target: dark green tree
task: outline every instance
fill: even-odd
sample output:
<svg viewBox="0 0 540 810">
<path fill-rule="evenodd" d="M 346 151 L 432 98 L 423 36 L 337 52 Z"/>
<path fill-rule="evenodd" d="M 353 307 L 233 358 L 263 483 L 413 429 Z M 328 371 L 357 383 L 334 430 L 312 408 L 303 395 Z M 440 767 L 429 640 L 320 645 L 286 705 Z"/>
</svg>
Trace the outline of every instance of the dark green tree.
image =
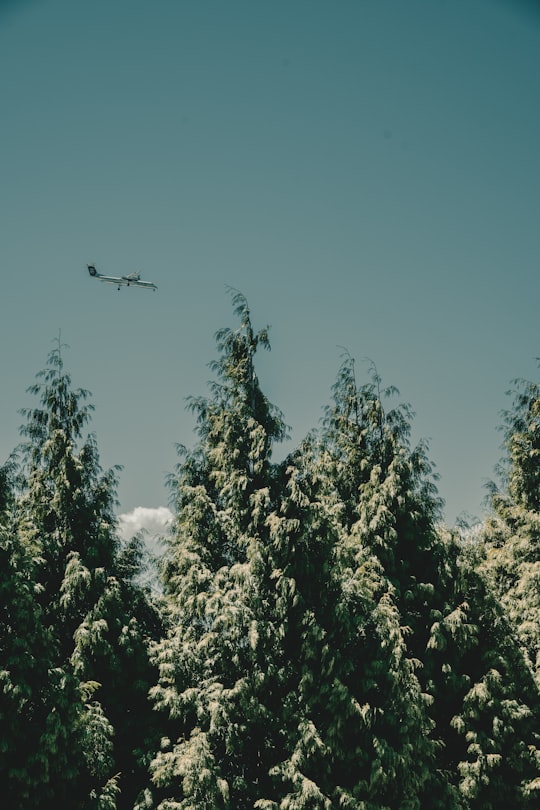
<svg viewBox="0 0 540 810">
<path fill-rule="evenodd" d="M 82 774 L 81 761 L 72 755 L 80 741 L 80 733 L 85 717 L 85 706 L 77 680 L 55 660 L 55 639 L 46 624 L 39 601 L 40 591 L 36 576 L 39 559 L 32 556 L 21 542 L 16 529 L 14 515 L 14 489 L 11 480 L 15 466 L 11 463 L 0 470 L 0 772 L 3 800 L 7 806 L 23 810 L 48 807 L 50 802 L 68 802 L 71 794 L 78 789 L 78 781 Z"/>
<path fill-rule="evenodd" d="M 268 403 L 260 388 L 254 367 L 254 355 L 259 347 L 269 348 L 267 330 L 254 333 L 246 300 L 235 292 L 232 298 L 241 323 L 237 330 L 223 329 L 216 335 L 220 358 L 211 366 L 217 378 L 212 385 L 210 398 L 191 399 L 190 405 L 197 418 L 198 446 L 191 452 L 183 449 L 174 482 L 176 509 L 175 531 L 165 561 L 163 579 L 168 606 L 169 632 L 154 653 L 161 677 L 152 694 L 157 708 L 168 718 L 169 736 L 154 759 L 151 770 L 160 808 L 251 808 L 269 781 L 268 770 L 276 762 L 275 742 L 280 733 L 277 706 L 273 707 L 277 688 L 271 649 L 275 643 L 270 600 L 271 578 L 264 526 L 275 496 L 275 473 L 271 460 L 272 445 L 286 435 L 280 413 Z"/>
<path fill-rule="evenodd" d="M 161 675 L 152 695 L 169 731 L 151 766 L 154 789 L 138 807 L 159 805 L 160 810 L 211 808 L 303 810 L 341 806 L 351 808 L 418 807 L 416 798 L 433 758 L 432 745 L 425 732 L 430 728 L 413 663 L 407 656 L 393 587 L 375 556 L 346 542 L 340 517 L 343 506 L 326 477 L 322 477 L 309 440 L 280 465 L 271 463 L 272 445 L 286 434 L 281 416 L 263 396 L 253 367 L 256 349 L 268 344 L 266 331 L 254 333 L 246 300 L 239 293 L 233 296 L 241 327 L 217 332 L 219 359 L 212 367 L 217 377 L 209 397 L 190 401 L 197 418 L 198 443 L 191 453 L 184 449 L 174 482 L 176 494 L 176 525 L 164 565 L 164 585 L 168 602 L 169 633 L 154 651 Z"/>
<path fill-rule="evenodd" d="M 149 641 L 158 637 L 160 630 L 158 614 L 148 595 L 137 583 L 141 553 L 140 541 L 123 548 L 117 536 L 114 509 L 116 501 L 116 470 L 102 472 L 94 435 L 83 436 L 93 407 L 87 403 L 88 391 L 74 389 L 63 362 L 63 348 L 59 341 L 31 393 L 39 398 L 38 407 L 24 411 L 27 421 L 21 432 L 26 439 L 20 450 L 19 492 L 16 503 L 16 530 L 26 554 L 34 559 L 35 590 L 44 625 L 52 640 L 54 666 L 77 683 L 85 705 L 77 733 L 66 729 L 66 735 L 73 735 L 72 757 L 79 758 L 78 792 L 71 800 L 72 807 L 129 808 L 146 781 L 146 755 L 154 729 L 153 714 L 146 694 L 154 677 L 148 654 Z"/>
<path fill-rule="evenodd" d="M 483 555 L 482 568 L 492 590 L 502 606 L 507 637 L 517 644 L 522 655 L 513 669 L 521 673 L 524 667 L 532 674 L 536 687 L 536 711 L 529 684 L 522 686 L 520 694 L 529 698 L 515 701 L 510 707 L 514 715 L 519 711 L 528 718 L 535 731 L 533 742 L 522 734 L 522 741 L 530 743 L 529 752 L 536 762 L 536 775 L 523 780 L 524 790 L 534 808 L 540 795 L 540 720 L 538 710 L 538 696 L 540 688 L 540 403 L 540 385 L 517 379 L 510 394 L 512 398 L 510 408 L 503 413 L 504 457 L 497 469 L 499 483 L 491 482 L 489 486 L 489 504 L 491 509 L 484 526 L 481 542 Z"/>
<path fill-rule="evenodd" d="M 505 456 L 498 468 L 500 483 L 490 485 L 489 497 L 491 513 L 486 523 L 484 538 L 487 558 L 486 565 L 491 581 L 517 634 L 524 654 L 540 688 L 540 384 L 518 380 L 512 393 L 512 405 L 504 415 L 504 442 Z"/>
<path fill-rule="evenodd" d="M 279 509 L 269 519 L 276 583 L 276 623 L 282 636 L 287 675 L 282 725 L 286 758 L 272 770 L 280 781 L 275 800 L 260 802 L 258 807 L 276 810 L 309 810 L 313 808 L 418 808 L 418 795 L 434 760 L 433 746 L 428 737 L 430 728 L 413 661 L 408 657 L 393 588 L 376 557 L 358 543 L 343 524 L 343 505 L 326 475 L 325 461 L 311 437 L 289 458 Z"/>
<path fill-rule="evenodd" d="M 483 808 L 535 806 L 530 789 L 537 775 L 535 723 L 538 717 L 535 697 L 522 666 L 516 669 L 519 658 L 504 632 L 495 601 L 489 599 L 483 579 L 476 573 L 474 559 L 463 553 L 455 537 L 440 528 L 440 506 L 431 469 L 423 447 L 409 448 L 410 415 L 404 407 L 386 411 L 378 375 L 358 390 L 352 358 L 346 356 L 334 392 L 334 401 L 325 418 L 321 452 L 325 462 L 329 484 L 335 487 L 345 529 L 357 545 L 375 556 L 392 586 L 400 626 L 405 628 L 407 655 L 418 662 L 417 675 L 430 704 L 429 715 L 434 727 L 431 736 L 438 754 L 430 776 L 419 795 L 422 806 L 446 808 L 465 807 Z M 477 695 L 488 694 L 492 695 L 482 704 Z"/>
<path fill-rule="evenodd" d="M 481 810 L 503 810 L 508 807 L 532 810 L 537 807 L 540 785 L 540 705 L 538 692 L 510 624 L 481 570 L 482 563 L 478 548 L 466 547 L 460 550 L 452 568 L 452 588 L 448 588 L 449 603 L 457 605 L 452 612 L 446 612 L 442 622 L 434 623 L 430 649 L 442 663 L 440 668 L 448 680 L 453 715 L 451 725 L 458 735 L 454 750 L 458 766 L 460 793 L 467 799 L 468 807 Z M 456 711 L 455 698 L 459 698 L 461 705 Z M 439 703 L 443 703 L 444 697 L 439 689 Z"/>
</svg>

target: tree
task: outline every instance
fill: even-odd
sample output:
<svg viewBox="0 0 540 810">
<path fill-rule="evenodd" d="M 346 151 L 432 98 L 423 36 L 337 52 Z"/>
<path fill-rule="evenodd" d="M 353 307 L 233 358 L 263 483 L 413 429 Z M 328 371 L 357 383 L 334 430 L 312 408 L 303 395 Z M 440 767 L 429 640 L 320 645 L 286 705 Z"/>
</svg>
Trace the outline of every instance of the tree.
<svg viewBox="0 0 540 810">
<path fill-rule="evenodd" d="M 272 771 L 281 780 L 273 801 L 260 802 L 259 807 L 286 810 L 308 810 L 312 808 L 418 808 L 417 797 L 435 756 L 428 735 L 430 727 L 413 662 L 408 656 L 393 588 L 374 555 L 361 545 L 341 522 L 344 506 L 325 474 L 325 464 L 310 437 L 288 461 L 281 503 L 269 520 L 276 579 L 276 609 L 288 674 L 282 723 L 285 757 Z"/>
<path fill-rule="evenodd" d="M 3 797 L 8 806 L 27 810 L 47 807 L 50 801 L 68 801 L 70 793 L 76 791 L 80 774 L 80 763 L 73 755 L 85 710 L 83 701 L 75 679 L 55 662 L 55 639 L 46 624 L 38 601 L 39 591 L 35 575 L 39 560 L 29 554 L 17 534 L 14 517 L 14 497 L 12 479 L 15 466 L 11 463 L 0 469 L 0 765 Z M 58 782 L 62 786 L 52 790 L 50 785 Z"/>
<path fill-rule="evenodd" d="M 52 640 L 54 670 L 76 683 L 84 705 L 77 727 L 64 730 L 79 770 L 77 798 L 70 799 L 73 807 L 131 807 L 145 780 L 146 764 L 144 758 L 154 726 L 146 692 L 154 676 L 148 657 L 148 643 L 160 633 L 157 611 L 136 580 L 140 550 L 136 543 L 122 549 L 116 530 L 114 507 L 116 500 L 116 469 L 102 473 L 95 436 L 82 436 L 91 414 L 87 390 L 72 388 L 70 376 L 65 370 L 60 340 L 30 392 L 39 398 L 39 407 L 23 411 L 27 421 L 21 432 L 27 440 L 20 450 L 19 492 L 16 504 L 16 526 L 20 544 L 34 561 L 35 593 L 44 624 Z"/>
<path fill-rule="evenodd" d="M 499 467 L 500 485 L 490 484 L 490 503 L 492 511 L 485 528 L 486 568 L 508 616 L 517 633 L 521 647 L 540 688 L 540 385 L 517 379 L 510 409 L 505 412 L 503 425 L 505 457 Z"/>
<path fill-rule="evenodd" d="M 275 473 L 271 460 L 272 445 L 286 433 L 280 413 L 271 406 L 261 391 L 254 367 L 254 355 L 259 347 L 269 348 L 267 330 L 254 333 L 246 300 L 234 291 L 233 300 L 241 326 L 236 330 L 224 329 L 216 334 L 220 358 L 211 366 L 218 379 L 211 386 L 212 397 L 189 400 L 197 419 L 198 445 L 189 453 L 184 447 L 173 483 L 176 495 L 175 531 L 166 557 L 163 578 L 169 613 L 169 631 L 154 653 L 161 677 L 152 692 L 157 707 L 168 719 L 169 739 L 153 761 L 151 769 L 158 796 L 163 796 L 159 808 L 252 808 L 275 761 L 273 747 L 279 732 L 279 719 L 263 702 L 272 703 L 277 677 L 272 664 L 273 628 L 268 614 L 271 583 L 268 550 L 264 545 L 265 522 L 275 495 Z"/>
<path fill-rule="evenodd" d="M 309 441 L 281 464 L 271 464 L 272 445 L 286 434 L 282 418 L 263 396 L 253 367 L 256 348 L 268 345 L 266 329 L 255 335 L 246 300 L 239 294 L 233 295 L 241 327 L 216 334 L 220 359 L 211 365 L 218 378 L 211 388 L 212 398 L 190 400 L 197 417 L 198 443 L 192 452 L 183 449 L 176 477 L 176 525 L 164 567 L 164 584 L 169 606 L 169 632 L 154 652 L 161 676 L 152 696 L 168 724 L 168 736 L 151 767 L 158 808 L 253 808 L 286 810 L 331 807 L 415 807 L 414 796 L 426 772 L 432 745 L 423 741 L 427 723 L 413 662 L 406 659 L 392 585 L 381 574 L 377 559 L 361 550 L 340 557 L 341 527 L 334 514 L 333 492 L 311 464 Z M 150 794 L 141 806 L 153 806 Z"/>
<path fill-rule="evenodd" d="M 377 372 L 369 383 L 357 389 L 352 358 L 346 356 L 335 388 L 333 405 L 327 412 L 321 445 L 329 483 L 335 487 L 346 534 L 353 538 L 353 546 L 375 555 L 392 586 L 400 626 L 405 627 L 406 656 L 418 662 L 417 673 L 424 693 L 429 696 L 429 716 L 433 725 L 432 738 L 437 754 L 432 772 L 418 793 L 422 806 L 429 801 L 430 807 L 451 808 L 459 807 L 490 808 L 534 806 L 532 787 L 538 774 L 537 750 L 538 702 L 514 645 L 508 640 L 500 610 L 487 591 L 484 580 L 476 573 L 477 561 L 463 551 L 455 537 L 439 528 L 440 504 L 424 447 L 409 448 L 410 414 L 403 407 L 386 412 Z"/>
</svg>

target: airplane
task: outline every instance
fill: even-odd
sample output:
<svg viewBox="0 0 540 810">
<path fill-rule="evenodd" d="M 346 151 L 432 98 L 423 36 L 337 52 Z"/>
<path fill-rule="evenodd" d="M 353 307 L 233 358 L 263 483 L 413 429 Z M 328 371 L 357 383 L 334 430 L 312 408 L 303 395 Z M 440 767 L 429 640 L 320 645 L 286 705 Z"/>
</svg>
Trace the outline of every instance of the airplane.
<svg viewBox="0 0 540 810">
<path fill-rule="evenodd" d="M 122 286 L 134 286 L 155 291 L 157 290 L 157 285 L 151 282 L 141 280 L 140 273 L 135 272 L 125 276 L 116 277 L 99 274 L 94 264 L 88 264 L 87 268 L 91 277 L 99 279 L 100 281 L 117 285 L 118 290 L 120 290 Z"/>
</svg>

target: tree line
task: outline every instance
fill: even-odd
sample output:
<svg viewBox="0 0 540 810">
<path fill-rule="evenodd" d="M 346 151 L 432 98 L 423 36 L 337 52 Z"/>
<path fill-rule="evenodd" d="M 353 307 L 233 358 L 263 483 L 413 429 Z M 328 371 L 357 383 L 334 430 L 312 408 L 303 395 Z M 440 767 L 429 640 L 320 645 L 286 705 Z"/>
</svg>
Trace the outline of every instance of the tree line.
<svg viewBox="0 0 540 810">
<path fill-rule="evenodd" d="M 534 810 L 540 798 L 540 385 L 518 381 L 503 425 L 505 455 L 489 493 L 490 514 L 474 540 L 442 526 L 441 503 L 425 445 L 410 446 L 410 410 L 394 402 L 374 368 L 367 382 L 358 384 L 353 358 L 345 354 L 322 422 L 281 462 L 272 460 L 273 449 L 288 435 L 283 416 L 261 390 L 255 367 L 256 352 L 269 348 L 268 330 L 254 331 L 246 298 L 232 293 L 237 326 L 220 330 L 209 395 L 188 400 L 195 419 L 196 444 L 180 448 L 178 465 L 170 479 L 175 518 L 159 568 L 161 594 L 143 585 L 144 543 L 140 536 L 121 543 L 115 516 L 118 469 L 102 470 L 95 436 L 88 431 L 92 408 L 87 390 L 73 388 L 59 341 L 31 390 L 38 403 L 23 413 L 22 443 L 0 470 L 0 773 L 3 803 L 14 810 L 249 810 Z"/>
</svg>

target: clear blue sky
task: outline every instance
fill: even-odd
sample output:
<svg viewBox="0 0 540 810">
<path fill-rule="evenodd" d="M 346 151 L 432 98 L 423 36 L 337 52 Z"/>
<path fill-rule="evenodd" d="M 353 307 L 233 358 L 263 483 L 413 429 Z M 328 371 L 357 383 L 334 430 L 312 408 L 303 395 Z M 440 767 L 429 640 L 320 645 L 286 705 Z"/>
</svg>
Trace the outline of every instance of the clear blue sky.
<svg viewBox="0 0 540 810">
<path fill-rule="evenodd" d="M 498 426 L 512 377 L 538 378 L 540 273 L 540 18 L 533 3 L 498 0 L 227 0 L 92 0 L 14 0 L 0 3 L 0 220 L 2 388 L 1 462 L 18 442 L 19 409 L 33 402 L 26 393 L 61 328 L 74 384 L 91 389 L 96 410 L 93 421 L 103 465 L 123 464 L 119 490 L 121 511 L 167 503 L 164 479 L 176 462 L 174 443 L 193 444 L 193 418 L 185 409 L 185 396 L 205 394 L 216 329 L 235 324 L 225 286 L 238 287 L 249 299 L 255 327 L 271 326 L 272 352 L 260 358 L 259 374 L 264 390 L 293 428 L 291 447 L 320 419 L 339 365 L 340 345 L 356 356 L 361 379 L 366 355 L 375 361 L 385 383 L 395 385 L 416 413 L 413 438 L 428 437 L 449 524 L 464 510 L 481 516 L 484 486 L 501 454 Z M 140 270 L 160 291 L 121 290 L 91 281 L 84 267 L 89 260 L 111 275 Z"/>
</svg>

